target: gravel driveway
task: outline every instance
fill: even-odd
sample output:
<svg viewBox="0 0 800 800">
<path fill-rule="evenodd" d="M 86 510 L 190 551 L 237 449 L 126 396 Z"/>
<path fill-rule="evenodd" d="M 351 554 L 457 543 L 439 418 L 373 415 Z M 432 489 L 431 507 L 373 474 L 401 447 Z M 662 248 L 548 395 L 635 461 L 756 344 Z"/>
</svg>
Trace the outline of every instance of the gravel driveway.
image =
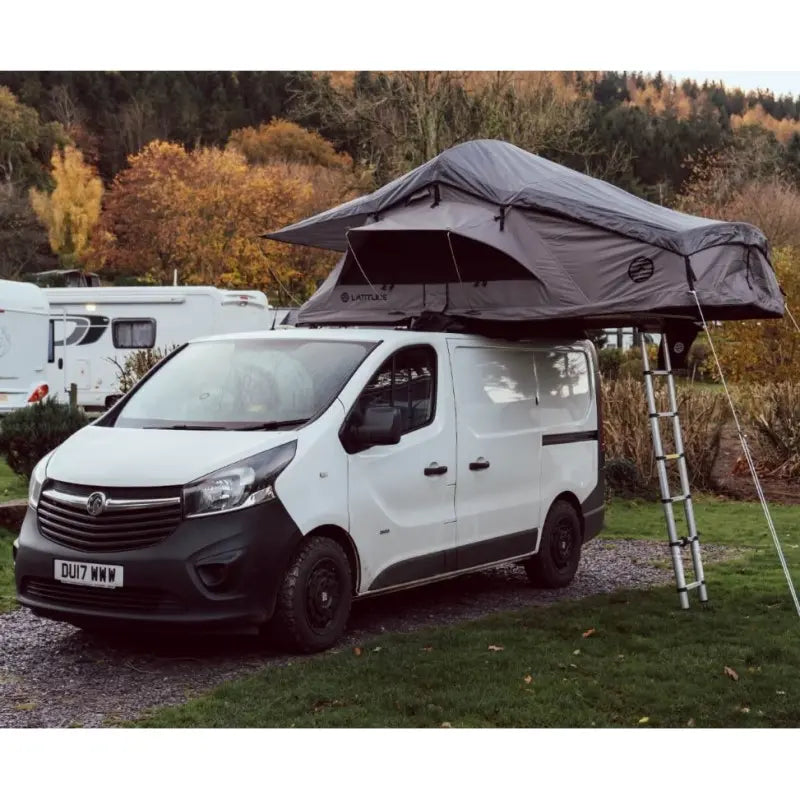
<svg viewBox="0 0 800 800">
<path fill-rule="evenodd" d="M 39 619 L 23 608 L 0 616 L 0 727 L 94 727 L 119 720 L 136 718 L 151 707 L 177 704 L 224 681 L 248 674 L 264 666 L 286 663 L 294 657 L 270 651 L 254 637 L 206 637 L 189 640 L 143 639 L 119 641 L 97 638 L 65 624 Z M 579 571 L 572 585 L 562 590 L 537 590 L 529 586 L 523 568 L 514 566 L 499 567 L 430 586 L 355 603 L 345 643 L 346 647 L 383 632 L 409 631 L 432 625 L 444 625 L 493 613 L 604 593 L 625 588 L 643 588 L 673 580 L 666 545 L 639 541 L 593 541 L 586 546 Z M 734 554 L 718 546 L 704 545 L 704 563 L 709 564 Z"/>
</svg>

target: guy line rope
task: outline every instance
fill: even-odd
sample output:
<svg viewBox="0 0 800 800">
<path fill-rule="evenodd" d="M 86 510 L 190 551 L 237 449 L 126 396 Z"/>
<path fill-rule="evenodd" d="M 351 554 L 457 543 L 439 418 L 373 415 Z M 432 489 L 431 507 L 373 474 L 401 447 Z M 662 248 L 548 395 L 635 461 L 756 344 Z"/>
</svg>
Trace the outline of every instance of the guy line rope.
<svg viewBox="0 0 800 800">
<path fill-rule="evenodd" d="M 780 562 L 797 612 L 800 618 L 800 603 L 771 514 L 760 480 L 758 476 L 746 437 L 741 427 L 729 389 L 700 303 L 696 292 L 693 288 L 690 292 L 693 296 L 697 306 L 704 330 L 707 336 L 709 343 L 733 417 L 744 455 L 751 473 L 758 497 L 777 551 Z M 786 309 L 796 328 L 800 331 L 800 327 L 787 306 Z"/>
</svg>

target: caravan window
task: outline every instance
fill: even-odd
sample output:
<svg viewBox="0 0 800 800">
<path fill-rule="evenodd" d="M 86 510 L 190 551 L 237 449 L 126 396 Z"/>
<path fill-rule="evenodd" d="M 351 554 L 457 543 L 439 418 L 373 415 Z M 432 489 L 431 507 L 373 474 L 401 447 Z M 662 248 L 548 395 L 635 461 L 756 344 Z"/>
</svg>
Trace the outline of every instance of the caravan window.
<svg viewBox="0 0 800 800">
<path fill-rule="evenodd" d="M 156 332 L 156 322 L 152 319 L 117 319 L 112 322 L 112 335 L 114 347 L 122 349 L 149 349 L 155 346 Z"/>
</svg>

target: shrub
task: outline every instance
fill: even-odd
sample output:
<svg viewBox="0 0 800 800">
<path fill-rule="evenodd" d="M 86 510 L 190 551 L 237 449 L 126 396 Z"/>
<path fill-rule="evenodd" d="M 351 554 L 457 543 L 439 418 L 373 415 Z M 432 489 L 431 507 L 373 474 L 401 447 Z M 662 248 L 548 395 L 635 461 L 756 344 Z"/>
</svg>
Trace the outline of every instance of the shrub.
<svg viewBox="0 0 800 800">
<path fill-rule="evenodd" d="M 758 467 L 773 476 L 784 478 L 800 478 L 800 382 L 783 382 L 761 385 L 750 384 L 738 388 L 736 392 L 741 421 L 746 430 L 753 455 Z"/>
<path fill-rule="evenodd" d="M 605 467 L 605 474 L 606 490 L 608 495 L 625 498 L 648 497 L 654 494 L 653 490 L 644 479 L 636 465 L 630 458 L 611 458 L 606 460 Z"/>
<path fill-rule="evenodd" d="M 641 486 L 654 490 L 658 485 L 649 419 L 646 406 L 645 391 L 642 379 L 622 378 L 616 381 L 606 381 L 603 387 L 604 426 L 607 459 L 623 459 L 633 464 L 641 478 Z M 691 486 L 698 491 L 714 489 L 712 470 L 718 454 L 722 429 L 729 416 L 728 406 L 724 397 L 717 393 L 699 391 L 689 387 L 678 387 L 678 408 L 681 421 L 683 440 Z M 672 427 L 669 419 L 665 418 L 660 421 L 664 451 L 670 453 L 675 451 Z M 668 409 L 667 387 L 663 380 L 659 380 L 656 389 L 656 403 L 659 410 Z M 678 487 L 677 467 L 669 466 L 671 485 Z"/>
<path fill-rule="evenodd" d="M 163 349 L 157 347 L 150 349 L 136 350 L 129 353 L 121 364 L 115 359 L 110 359 L 117 371 L 117 380 L 115 385 L 120 394 L 125 394 L 131 390 L 135 384 L 168 354 L 177 349 L 178 345 L 174 345 Z"/>
<path fill-rule="evenodd" d="M 614 380 L 618 378 L 621 364 L 625 355 L 621 349 L 614 347 L 606 347 L 597 350 L 598 355 L 599 369 L 603 378 L 609 380 Z"/>
<path fill-rule="evenodd" d="M 4 416 L 0 430 L 0 452 L 14 472 L 28 478 L 39 460 L 89 422 L 82 410 L 59 403 L 50 396 L 43 401 L 17 410 Z"/>
</svg>

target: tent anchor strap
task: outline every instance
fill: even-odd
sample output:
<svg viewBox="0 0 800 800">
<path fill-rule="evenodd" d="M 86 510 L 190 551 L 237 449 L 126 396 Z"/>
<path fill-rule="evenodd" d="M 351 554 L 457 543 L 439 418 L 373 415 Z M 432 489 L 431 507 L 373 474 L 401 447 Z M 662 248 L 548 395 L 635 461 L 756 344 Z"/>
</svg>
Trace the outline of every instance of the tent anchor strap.
<svg viewBox="0 0 800 800">
<path fill-rule="evenodd" d="M 696 303 L 700 318 L 709 343 L 732 414 L 744 456 L 751 474 L 756 491 L 759 500 L 780 561 L 797 614 L 800 618 L 800 602 L 785 557 L 783 550 L 756 468 L 747 440 L 742 428 L 707 324 L 696 290 L 691 292 Z"/>
<path fill-rule="evenodd" d="M 663 370 L 651 370 L 645 337 L 641 337 L 640 343 L 643 362 L 643 372 L 650 425 L 663 508 L 680 605 L 684 610 L 689 608 L 689 589 L 697 589 L 701 603 L 708 600 L 697 528 L 695 520 L 681 430 L 675 385 L 666 338 L 667 334 L 663 333 L 662 348 L 665 362 Z M 664 376 L 667 381 L 669 408 L 666 412 L 657 410 L 654 380 L 655 376 Z M 675 453 L 665 454 L 661 434 L 661 418 L 672 419 Z M 689 535 L 682 537 L 678 536 L 674 512 L 674 504 L 682 503 Z M 681 550 L 689 545 L 695 580 L 687 584 Z M 668 469 L 671 463 L 677 463 L 681 489 L 679 495 L 673 495 L 671 490 Z"/>
</svg>

